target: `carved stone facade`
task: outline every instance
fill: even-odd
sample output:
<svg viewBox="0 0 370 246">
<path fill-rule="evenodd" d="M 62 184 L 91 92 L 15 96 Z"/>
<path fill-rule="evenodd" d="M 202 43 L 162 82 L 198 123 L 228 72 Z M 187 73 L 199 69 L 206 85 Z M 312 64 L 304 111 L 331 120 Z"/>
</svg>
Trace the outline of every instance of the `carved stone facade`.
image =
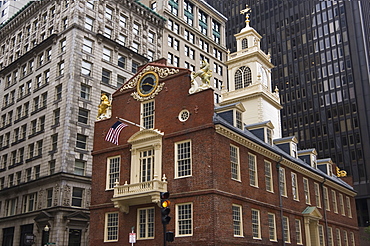
<svg viewBox="0 0 370 246">
<path fill-rule="evenodd" d="M 24 245 L 24 238 L 26 234 L 33 237 L 36 245 L 42 245 L 46 243 L 44 228 L 49 227 L 49 241 L 58 245 L 67 245 L 73 241 L 83 246 L 88 245 L 89 231 L 89 212 L 91 187 L 93 136 L 93 130 L 102 93 L 106 94 L 110 100 L 113 93 L 144 64 L 162 56 L 162 32 L 165 19 L 134 0 L 115 1 L 34 1 L 29 3 L 15 16 L 0 26 L 0 95 L 1 99 L 0 124 L 0 228 L 0 245 Z"/>
</svg>

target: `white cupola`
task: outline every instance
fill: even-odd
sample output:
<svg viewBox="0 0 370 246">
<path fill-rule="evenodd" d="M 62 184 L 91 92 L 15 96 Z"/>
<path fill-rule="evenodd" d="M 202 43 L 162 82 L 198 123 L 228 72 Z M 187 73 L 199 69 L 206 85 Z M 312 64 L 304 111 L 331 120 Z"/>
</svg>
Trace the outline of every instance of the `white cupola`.
<svg viewBox="0 0 370 246">
<path fill-rule="evenodd" d="M 261 37 L 256 30 L 249 25 L 249 21 L 250 8 L 247 7 L 239 13 L 246 15 L 245 26 L 239 33 L 235 34 L 237 45 L 237 51 L 234 53 L 229 53 L 226 64 L 228 67 L 228 88 L 222 94 L 222 100 L 220 105 L 224 105 L 232 103 L 241 102 L 246 110 L 242 118 L 244 124 L 249 125 L 270 121 L 274 125 L 273 139 L 281 138 L 281 128 L 280 111 L 282 107 L 280 103 L 279 93 L 277 88 L 272 88 L 271 79 L 271 70 L 273 66 L 270 55 L 263 52 L 260 47 L 260 43 Z"/>
</svg>

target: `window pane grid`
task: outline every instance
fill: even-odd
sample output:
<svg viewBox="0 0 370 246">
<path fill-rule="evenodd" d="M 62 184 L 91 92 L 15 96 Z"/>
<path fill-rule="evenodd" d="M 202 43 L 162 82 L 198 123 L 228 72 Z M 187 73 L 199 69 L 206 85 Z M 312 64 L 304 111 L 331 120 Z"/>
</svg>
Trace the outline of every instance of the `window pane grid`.
<svg viewBox="0 0 370 246">
<path fill-rule="evenodd" d="M 154 101 L 153 101 L 143 104 L 143 114 L 142 112 L 143 120 L 143 124 L 146 129 L 152 129 L 154 126 Z"/>
<path fill-rule="evenodd" d="M 177 144 L 177 163 L 178 177 L 188 176 L 191 175 L 191 142 L 189 141 L 187 142 L 185 142 Z"/>
<path fill-rule="evenodd" d="M 178 234 L 181 235 L 191 235 L 192 233 L 192 205 L 190 204 L 180 204 L 177 206 L 178 230 Z"/>
<path fill-rule="evenodd" d="M 109 173 L 109 183 L 107 188 L 109 189 L 113 189 L 116 181 L 119 181 L 119 175 L 120 161 L 120 157 L 115 157 L 113 158 L 109 158 L 108 165 L 110 166 L 108 167 Z"/>
<path fill-rule="evenodd" d="M 253 186 L 258 186 L 257 178 L 256 163 L 256 156 L 249 154 L 248 158 L 249 164 L 249 171 L 250 185 Z"/>
<path fill-rule="evenodd" d="M 118 213 L 109 213 L 108 215 L 107 213 L 106 226 L 106 240 L 109 241 L 114 241 L 118 240 Z"/>
<path fill-rule="evenodd" d="M 232 207 L 233 217 L 233 224 L 234 236 L 242 236 L 242 225 L 241 212 L 241 208 L 242 207 L 233 205 Z"/>
<path fill-rule="evenodd" d="M 238 152 L 238 148 L 234 146 L 230 146 L 230 153 L 231 171 L 231 178 L 237 180 L 239 179 L 239 163 Z"/>
</svg>

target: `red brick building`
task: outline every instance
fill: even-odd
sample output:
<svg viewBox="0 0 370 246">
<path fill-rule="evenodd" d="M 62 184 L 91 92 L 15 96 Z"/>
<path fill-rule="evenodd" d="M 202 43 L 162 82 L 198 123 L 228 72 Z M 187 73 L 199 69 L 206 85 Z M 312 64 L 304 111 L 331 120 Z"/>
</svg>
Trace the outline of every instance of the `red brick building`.
<svg viewBox="0 0 370 246">
<path fill-rule="evenodd" d="M 356 213 L 354 200 L 355 190 L 339 176 L 331 159 L 317 160 L 315 149 L 297 151 L 297 138 L 279 138 L 280 126 L 278 122 L 280 106 L 278 91 L 271 88 L 269 56 L 259 49 L 259 35 L 248 24 L 236 38 L 241 51 L 229 55 L 229 90 L 224 92 L 222 104 L 215 106 L 213 90 L 205 85 L 191 80 L 193 76 L 189 70 L 166 66 L 165 62 L 150 63 L 142 67 L 137 74 L 112 96 L 112 118 L 96 122 L 94 139 L 90 237 L 90 245 L 129 245 L 129 234 L 133 229 L 136 234 L 136 246 L 163 245 L 163 232 L 160 209 L 158 205 L 160 192 L 170 191 L 171 220 L 166 229 L 175 233 L 175 240 L 167 245 L 359 245 Z M 144 129 L 130 124 L 121 131 L 118 145 L 105 141 L 106 134 L 117 121 L 116 117 L 140 124 Z"/>
</svg>

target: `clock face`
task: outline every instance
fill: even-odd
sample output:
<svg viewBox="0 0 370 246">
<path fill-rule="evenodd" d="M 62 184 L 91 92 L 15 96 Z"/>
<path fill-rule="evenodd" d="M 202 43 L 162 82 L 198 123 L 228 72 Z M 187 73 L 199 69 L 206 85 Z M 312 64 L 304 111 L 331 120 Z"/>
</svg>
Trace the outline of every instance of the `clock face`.
<svg viewBox="0 0 370 246">
<path fill-rule="evenodd" d="M 145 97 L 150 95 L 154 92 L 157 87 L 158 83 L 158 76 L 156 73 L 152 72 L 146 72 L 141 78 L 138 83 L 137 88 L 139 95 Z"/>
</svg>

